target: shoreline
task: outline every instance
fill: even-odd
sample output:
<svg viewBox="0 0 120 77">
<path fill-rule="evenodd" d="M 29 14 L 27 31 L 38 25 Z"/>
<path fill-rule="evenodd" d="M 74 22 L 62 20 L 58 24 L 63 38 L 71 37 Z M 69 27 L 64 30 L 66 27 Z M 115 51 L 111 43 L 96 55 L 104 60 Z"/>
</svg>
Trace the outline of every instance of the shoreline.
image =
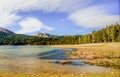
<svg viewBox="0 0 120 77">
<path fill-rule="evenodd" d="M 85 63 L 93 65 L 95 64 L 96 65 L 106 67 L 111 67 L 120 69 L 120 59 L 119 61 L 120 54 L 120 43 L 98 43 L 94 44 L 88 44 L 72 45 L 53 45 L 53 47 L 64 48 L 75 48 L 76 50 L 77 51 L 68 53 L 71 57 L 71 59 L 86 59 L 89 61 L 85 61 Z M 116 61 L 117 59 L 118 61 Z"/>
<path fill-rule="evenodd" d="M 120 76 L 119 69 L 117 69 L 111 68 L 113 69 L 108 72 L 96 73 L 80 73 L 80 71 L 79 71 L 77 66 L 76 68 L 76 72 L 74 69 L 67 67 L 65 66 L 67 65 L 61 65 L 59 66 L 61 67 L 57 67 L 60 65 L 55 65 L 50 63 L 48 63 L 41 61 L 37 60 L 33 60 L 29 59 L 30 60 L 25 60 L 23 63 L 23 60 L 13 62 L 12 63 L 13 65 L 14 63 L 16 67 L 17 66 L 24 67 L 19 69 L 26 70 L 37 70 L 36 73 L 25 74 L 23 73 L 17 73 L 1 72 L 0 70 L 0 76 L 3 77 L 8 77 L 6 76 L 15 77 L 39 77 L 37 76 L 42 77 L 62 77 L 60 76 L 65 77 L 94 77 L 92 76 L 97 77 L 97 76 L 104 77 L 118 77 Z M 95 64 L 99 66 L 100 66 L 100 63 L 107 66 L 109 65 L 110 67 L 113 65 L 111 65 L 114 61 L 114 65 L 119 64 L 120 64 L 120 59 L 119 61 L 120 53 L 119 55 L 120 50 L 119 52 L 120 47 L 120 43 L 101 43 L 99 44 L 90 44 L 74 45 L 52 45 L 49 47 L 66 48 L 73 48 L 77 51 L 73 52 L 67 53 L 68 54 L 71 56 L 71 59 L 78 59 L 87 58 L 89 60 L 88 63 L 89 64 Z M 87 67 L 82 69 L 84 69 L 84 70 L 88 69 Z M 92 68 L 93 70 L 97 70 L 98 69 Z M 27 64 L 27 63 L 30 63 L 29 67 Z M 25 65 L 27 65 L 28 66 L 26 69 Z M 36 61 L 32 63 L 30 61 Z M 19 72 L 19 70 L 16 70 L 16 72 Z M 8 62 L 10 61 L 4 60 Z M 19 64 L 21 63 L 22 65 Z M 30 66 L 32 65 L 33 67 Z M 35 65 L 36 63 L 36 67 Z M 23 70 L 22 72 L 24 72 Z M 91 68 L 90 69 L 91 71 Z"/>
<path fill-rule="evenodd" d="M 64 46 L 80 46 L 93 45 L 98 45 L 111 44 L 120 44 L 120 42 L 107 42 L 105 43 L 92 43 L 80 44 L 64 44 L 52 45 L 32 45 L 28 44 L 24 45 L 0 45 L 1 46 L 59 46 L 57 47 Z"/>
</svg>

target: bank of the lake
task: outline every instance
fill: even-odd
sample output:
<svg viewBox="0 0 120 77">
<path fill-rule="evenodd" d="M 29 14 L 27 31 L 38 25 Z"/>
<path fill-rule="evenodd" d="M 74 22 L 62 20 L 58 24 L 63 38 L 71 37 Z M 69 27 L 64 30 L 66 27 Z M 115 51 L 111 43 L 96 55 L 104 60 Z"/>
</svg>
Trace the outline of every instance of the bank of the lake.
<svg viewBox="0 0 120 77">
<path fill-rule="evenodd" d="M 69 54 L 71 59 L 86 59 L 86 61 L 84 62 L 91 64 L 95 64 L 101 66 L 111 67 L 120 69 L 120 43 L 102 43 L 98 44 L 89 44 L 73 45 L 57 45 L 53 47 L 69 48 L 71 48 L 71 47 L 76 49 L 76 51 L 74 52 L 69 52 L 66 54 Z"/>
<path fill-rule="evenodd" d="M 69 49 L 73 48 L 77 51 L 71 52 L 67 52 L 67 53 L 69 56 L 69 60 L 76 60 L 87 59 L 87 61 L 91 62 L 95 61 L 96 63 L 93 64 L 99 63 L 98 62 L 98 61 L 104 61 L 103 59 L 111 60 L 114 61 L 114 60 L 118 60 L 119 54 L 120 50 L 119 52 L 120 44 L 118 43 L 109 43 L 105 44 L 91 44 L 73 45 L 58 45 L 52 46 L 53 48 L 49 47 L 51 46 L 48 47 L 49 49 L 46 48 L 41 51 L 43 51 L 45 52 L 41 52 L 43 53 L 38 52 L 38 49 L 40 52 L 39 46 L 37 46 L 37 49 L 34 49 L 34 46 L 26 47 L 24 47 L 30 49 L 28 50 L 20 49 L 20 51 L 22 51 L 22 55 L 24 53 L 25 53 L 24 56 L 19 54 L 21 54 L 21 53 L 17 52 L 16 52 L 20 58 L 16 58 L 14 59 L 13 57 L 11 58 L 6 57 L 6 55 L 1 55 L 5 57 L 0 61 L 1 68 L 2 66 L 4 70 L 5 71 L 1 71 L 0 74 L 1 77 L 118 77 L 120 76 L 119 69 L 109 68 L 105 68 L 102 66 L 98 67 L 100 66 L 93 65 L 87 66 L 82 66 L 66 65 L 56 64 L 48 60 L 40 59 L 42 57 L 40 56 L 45 54 L 45 56 L 50 53 L 50 54 L 47 58 L 52 54 L 52 52 L 56 53 L 55 49 L 60 49 L 61 51 L 61 48 L 69 51 Z M 97 55 L 96 56 L 103 56 L 104 55 L 109 57 L 102 57 L 104 58 L 101 60 L 100 60 L 101 58 L 99 57 L 96 59 L 97 58 L 93 58 L 95 55 L 94 56 L 92 55 L 93 53 Z M 114 55 L 109 55 L 112 53 L 113 54 L 114 51 Z M 110 57 L 113 56 L 114 56 L 114 59 Z M 7 72 L 6 71 L 6 70 L 12 70 Z M 17 50 L 15 49 L 11 50 L 13 51 Z M 49 50 L 49 53 L 47 52 L 46 51 L 47 50 Z M 13 56 L 16 57 L 15 53 Z M 30 52 L 33 50 L 35 52 Z M 38 58 L 38 53 L 39 53 L 39 57 Z M 119 61 L 117 61 L 118 63 L 119 65 Z M 44 47 L 45 46 L 41 47 L 44 48 Z M 60 51 L 59 51 L 60 53 L 62 52 Z M 90 58 L 90 55 L 92 56 Z M 44 58 L 43 55 L 42 58 Z M 29 56 L 28 54 L 29 51 Z M 19 46 L 18 48 L 20 48 Z M 54 58 L 53 56 L 52 58 Z M 61 55 L 60 56 L 61 58 Z M 6 68 L 8 69 L 5 69 Z M 11 72 L 12 71 L 14 72 Z M 98 72 L 95 72 L 96 71 Z"/>
<path fill-rule="evenodd" d="M 79 60 L 83 59 L 83 60 L 85 59 L 84 63 L 92 65 L 95 65 L 107 68 L 110 68 L 117 72 L 118 73 L 114 75 L 116 75 L 115 77 L 119 76 L 118 77 L 120 76 L 119 70 L 120 72 L 120 43 L 98 43 L 94 44 L 88 44 L 72 45 L 54 45 L 53 47 L 68 48 L 73 48 L 77 50 L 74 52 L 68 52 L 67 54 L 71 55 L 70 56 L 71 61 L 73 59 L 81 59 Z M 114 74 L 114 72 L 110 72 L 113 74 Z M 112 75 L 110 74 L 109 74 L 109 77 Z"/>
</svg>

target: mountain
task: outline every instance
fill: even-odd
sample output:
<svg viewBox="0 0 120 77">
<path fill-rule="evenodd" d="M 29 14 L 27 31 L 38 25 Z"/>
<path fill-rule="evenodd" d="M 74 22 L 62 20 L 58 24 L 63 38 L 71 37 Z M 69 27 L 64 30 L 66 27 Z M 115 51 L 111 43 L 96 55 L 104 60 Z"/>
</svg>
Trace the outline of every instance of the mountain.
<svg viewBox="0 0 120 77">
<path fill-rule="evenodd" d="M 0 27 L 0 45 L 66 45 L 79 44 L 94 43 L 100 43 L 115 42 L 120 42 L 120 24 L 116 24 L 118 23 L 114 24 L 111 25 L 107 26 L 105 26 L 107 27 L 100 30 L 94 31 L 90 34 L 82 35 L 75 35 L 71 36 L 65 35 L 67 36 L 61 36 L 53 35 L 46 33 L 38 33 L 34 36 L 32 36 L 21 34 L 13 34 L 15 33 L 11 31 Z"/>
<path fill-rule="evenodd" d="M 15 34 L 15 33 L 7 29 L 0 27 L 0 32 L 11 34 Z"/>
<path fill-rule="evenodd" d="M 48 33 L 44 33 L 40 32 L 34 35 L 41 38 L 57 38 L 59 36 L 55 35 L 52 35 Z"/>
<path fill-rule="evenodd" d="M 43 33 L 39 32 L 40 33 L 35 34 L 35 36 L 45 38 L 51 38 L 53 36 L 47 33 Z"/>
</svg>

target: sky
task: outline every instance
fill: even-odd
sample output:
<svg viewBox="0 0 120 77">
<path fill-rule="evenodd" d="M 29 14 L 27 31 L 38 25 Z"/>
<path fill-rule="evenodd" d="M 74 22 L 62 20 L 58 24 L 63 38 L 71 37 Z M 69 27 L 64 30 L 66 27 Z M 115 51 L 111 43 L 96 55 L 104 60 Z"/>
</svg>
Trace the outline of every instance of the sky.
<svg viewBox="0 0 120 77">
<path fill-rule="evenodd" d="M 66 35 L 64 34 L 70 35 L 74 35 L 91 33 L 94 30 L 98 30 L 103 28 L 107 25 L 118 23 L 120 23 L 120 1 L 118 0 L 0 0 L 0 27 L 6 28 L 18 34 L 21 34 L 34 35 L 38 32 L 43 32 L 56 35 Z"/>
</svg>

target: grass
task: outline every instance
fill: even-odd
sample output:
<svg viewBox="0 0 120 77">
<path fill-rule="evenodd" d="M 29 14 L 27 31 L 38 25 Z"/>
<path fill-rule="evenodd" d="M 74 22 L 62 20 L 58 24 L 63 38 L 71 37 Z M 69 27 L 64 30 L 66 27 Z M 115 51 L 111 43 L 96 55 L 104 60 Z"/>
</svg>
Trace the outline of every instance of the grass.
<svg viewBox="0 0 120 77">
<path fill-rule="evenodd" d="M 97 66 L 102 66 L 116 68 L 120 69 L 120 43 L 102 43 L 100 44 L 90 44 L 74 45 L 61 45 L 63 46 L 58 45 L 57 47 L 69 48 L 73 47 L 71 48 L 76 48 L 76 51 L 74 52 L 67 52 L 69 53 L 66 53 L 70 55 L 70 59 L 84 59 L 88 60 L 84 62 L 86 63 L 93 64 L 99 65 Z"/>
<path fill-rule="evenodd" d="M 29 74 L 22 74 L 8 73 L 0 72 L 0 77 L 120 77 L 120 75 L 119 70 L 113 70 L 112 72 L 98 73 L 88 73 L 74 74 L 49 74 L 45 73 L 47 74 L 43 73 L 43 74 L 38 73 L 36 74 L 37 73 Z"/>
<path fill-rule="evenodd" d="M 17 73 L 9 72 L 0 72 L 0 77 L 120 77 L 120 71 L 119 73 L 120 69 L 119 67 L 120 65 L 120 43 L 102 43 L 100 44 L 90 44 L 74 45 L 56 45 L 53 47 L 69 48 L 75 48 L 76 50 L 75 52 L 71 52 L 67 53 L 70 57 L 68 58 L 73 59 L 87 59 L 86 63 L 93 64 L 95 64 L 99 66 L 109 67 L 113 69 L 112 70 L 108 72 L 96 73 L 90 73 L 78 72 L 74 72 L 76 71 L 69 69 L 71 68 L 65 68 L 67 67 L 60 65 L 62 66 L 58 67 L 57 66 L 50 63 L 44 63 L 42 60 L 41 63 L 39 61 L 35 61 L 38 63 L 32 64 L 34 66 L 30 67 L 31 69 L 36 68 L 37 70 L 36 72 L 27 74 L 28 73 L 19 73 L 15 72 Z M 71 62 L 67 60 L 68 61 L 63 61 L 65 62 L 69 62 L 67 63 Z M 37 68 L 35 65 L 35 64 L 39 66 Z M 23 61 L 21 60 L 22 62 L 21 63 L 23 63 Z M 24 63 L 23 66 L 25 65 Z M 17 62 L 19 63 L 21 62 Z M 27 63 L 26 61 L 25 63 Z"/>
</svg>

